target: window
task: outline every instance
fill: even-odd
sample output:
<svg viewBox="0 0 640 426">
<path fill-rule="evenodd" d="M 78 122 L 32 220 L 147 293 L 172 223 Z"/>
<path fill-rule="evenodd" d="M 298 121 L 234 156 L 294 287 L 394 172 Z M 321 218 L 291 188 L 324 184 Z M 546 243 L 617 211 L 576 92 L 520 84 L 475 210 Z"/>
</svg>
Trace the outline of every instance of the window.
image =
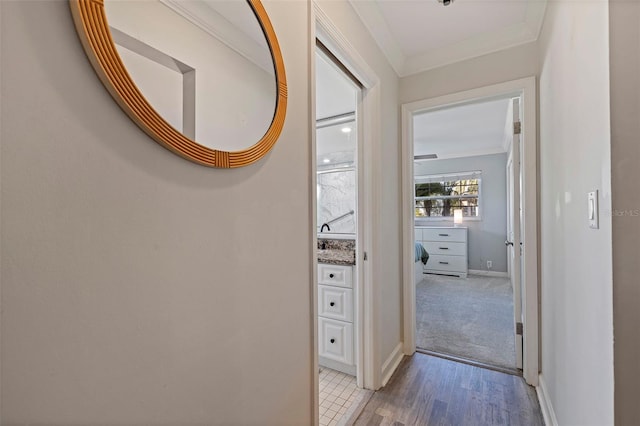
<svg viewBox="0 0 640 426">
<path fill-rule="evenodd" d="M 464 172 L 439 175 L 418 176 L 415 180 L 415 218 L 420 219 L 437 219 L 453 218 L 455 210 L 462 210 L 463 217 L 474 218 L 480 218 L 480 196 L 481 174 L 480 170 L 472 172 Z"/>
</svg>

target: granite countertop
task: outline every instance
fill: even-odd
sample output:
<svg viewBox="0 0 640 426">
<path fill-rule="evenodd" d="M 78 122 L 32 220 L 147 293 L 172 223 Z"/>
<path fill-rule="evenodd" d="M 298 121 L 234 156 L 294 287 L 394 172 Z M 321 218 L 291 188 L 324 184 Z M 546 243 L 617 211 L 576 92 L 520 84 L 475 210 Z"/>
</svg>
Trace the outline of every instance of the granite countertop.
<svg viewBox="0 0 640 426">
<path fill-rule="evenodd" d="M 355 240 L 343 239 L 318 238 L 318 263 L 340 265 L 355 265 Z"/>
<path fill-rule="evenodd" d="M 318 252 L 318 263 L 328 264 L 343 265 L 355 265 L 355 250 L 333 249 L 328 249 L 322 250 L 321 248 Z"/>
</svg>

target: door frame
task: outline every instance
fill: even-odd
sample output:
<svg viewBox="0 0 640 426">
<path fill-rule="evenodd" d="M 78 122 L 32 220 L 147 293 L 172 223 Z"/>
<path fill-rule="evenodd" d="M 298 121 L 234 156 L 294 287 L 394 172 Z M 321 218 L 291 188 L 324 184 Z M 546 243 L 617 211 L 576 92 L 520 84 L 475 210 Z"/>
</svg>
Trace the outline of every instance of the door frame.
<svg viewBox="0 0 640 426">
<path fill-rule="evenodd" d="M 521 168 L 521 139 L 519 134 L 515 134 L 513 123 L 521 120 L 520 113 L 520 104 L 522 99 L 518 97 L 510 100 L 509 110 L 509 129 L 510 143 L 505 171 L 507 186 L 507 231 L 505 244 L 511 240 L 511 245 L 507 247 L 507 263 L 508 275 L 512 285 L 514 306 L 514 329 L 522 317 L 521 267 L 522 261 L 520 250 L 522 217 L 520 186 Z M 523 369 L 523 336 L 516 333 L 515 337 L 516 363 L 516 368 Z"/>
<path fill-rule="evenodd" d="M 413 183 L 414 177 L 412 117 L 414 113 L 459 104 L 464 104 L 492 97 L 520 96 L 522 100 L 522 153 L 523 163 L 521 169 L 523 183 L 522 190 L 523 223 L 522 230 L 523 251 L 522 296 L 523 328 L 523 377 L 528 384 L 537 386 L 539 367 L 538 254 L 538 204 L 537 183 L 538 177 L 537 154 L 538 150 L 536 102 L 536 79 L 534 76 L 404 104 L 401 106 L 402 116 L 402 189 L 403 275 L 403 305 L 404 353 L 411 356 L 416 350 L 415 338 L 416 330 L 416 299 L 414 279 L 414 216 Z"/>
<path fill-rule="evenodd" d="M 379 244 L 379 239 L 374 231 L 379 221 L 379 195 L 380 180 L 374 170 L 379 170 L 380 157 L 379 149 L 381 129 L 380 124 L 380 79 L 345 36 L 341 33 L 318 3 L 312 2 L 309 44 L 310 58 L 310 107 L 312 127 L 311 132 L 311 168 L 315 170 L 316 137 L 315 132 L 315 84 L 316 80 L 315 67 L 316 37 L 362 85 L 360 101 L 357 110 L 358 141 L 357 150 L 358 197 L 357 206 L 356 263 L 355 267 L 357 284 L 356 307 L 356 350 L 358 386 L 374 390 L 380 387 L 381 381 L 379 343 L 380 322 L 377 318 L 381 299 L 379 285 L 374 279 L 380 266 L 376 261 Z M 313 276 L 311 293 L 312 331 L 312 410 L 315 425 L 319 422 L 318 332 L 317 238 L 316 197 L 316 177 L 314 172 L 311 177 L 312 253 Z M 364 261 L 365 253 L 368 260 Z"/>
</svg>

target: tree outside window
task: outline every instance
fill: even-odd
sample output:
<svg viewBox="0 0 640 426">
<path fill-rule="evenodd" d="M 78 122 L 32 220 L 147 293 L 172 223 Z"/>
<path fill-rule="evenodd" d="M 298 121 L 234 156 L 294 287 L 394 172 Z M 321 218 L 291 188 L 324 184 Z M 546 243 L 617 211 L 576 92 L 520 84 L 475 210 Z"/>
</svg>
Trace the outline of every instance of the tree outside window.
<svg viewBox="0 0 640 426">
<path fill-rule="evenodd" d="M 423 219 L 434 218 L 453 218 L 454 210 L 461 209 L 464 217 L 480 218 L 480 194 L 481 172 L 469 172 L 451 173 L 443 175 L 418 176 L 415 181 L 415 217 Z"/>
</svg>

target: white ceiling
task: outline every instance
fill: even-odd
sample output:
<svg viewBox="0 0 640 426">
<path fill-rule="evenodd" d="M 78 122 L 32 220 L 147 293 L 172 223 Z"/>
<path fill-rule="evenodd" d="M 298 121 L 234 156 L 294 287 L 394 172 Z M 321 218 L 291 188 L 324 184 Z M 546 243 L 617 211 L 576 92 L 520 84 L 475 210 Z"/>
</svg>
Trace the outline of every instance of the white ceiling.
<svg viewBox="0 0 640 426">
<path fill-rule="evenodd" d="M 543 18 L 547 0 L 456 0 L 448 6 L 444 6 L 436 0 L 349 0 L 353 7 L 380 47 L 399 76 L 404 76 L 533 41 L 538 38 Z"/>
<path fill-rule="evenodd" d="M 323 119 L 336 116 L 355 111 L 357 106 L 357 96 L 358 90 L 353 82 L 343 73 L 321 52 L 316 52 L 316 119 Z M 318 159 L 318 165 L 330 167 L 336 162 L 343 162 L 347 156 L 352 162 L 356 144 L 356 127 L 354 122 L 350 122 L 317 129 L 316 134 L 316 152 Z M 341 130 L 347 128 L 351 129 L 348 133 Z"/>
<path fill-rule="evenodd" d="M 316 51 L 316 118 L 321 119 L 355 111 L 357 103 L 357 90 L 354 84 L 341 72 L 337 68 L 324 54 Z"/>
<path fill-rule="evenodd" d="M 509 98 L 489 101 L 452 107 L 419 114 L 414 116 L 414 155 L 436 154 L 439 159 L 493 154 L 507 151 L 508 145 L 505 137 L 507 126 L 512 122 L 508 118 L 511 113 Z"/>
</svg>

